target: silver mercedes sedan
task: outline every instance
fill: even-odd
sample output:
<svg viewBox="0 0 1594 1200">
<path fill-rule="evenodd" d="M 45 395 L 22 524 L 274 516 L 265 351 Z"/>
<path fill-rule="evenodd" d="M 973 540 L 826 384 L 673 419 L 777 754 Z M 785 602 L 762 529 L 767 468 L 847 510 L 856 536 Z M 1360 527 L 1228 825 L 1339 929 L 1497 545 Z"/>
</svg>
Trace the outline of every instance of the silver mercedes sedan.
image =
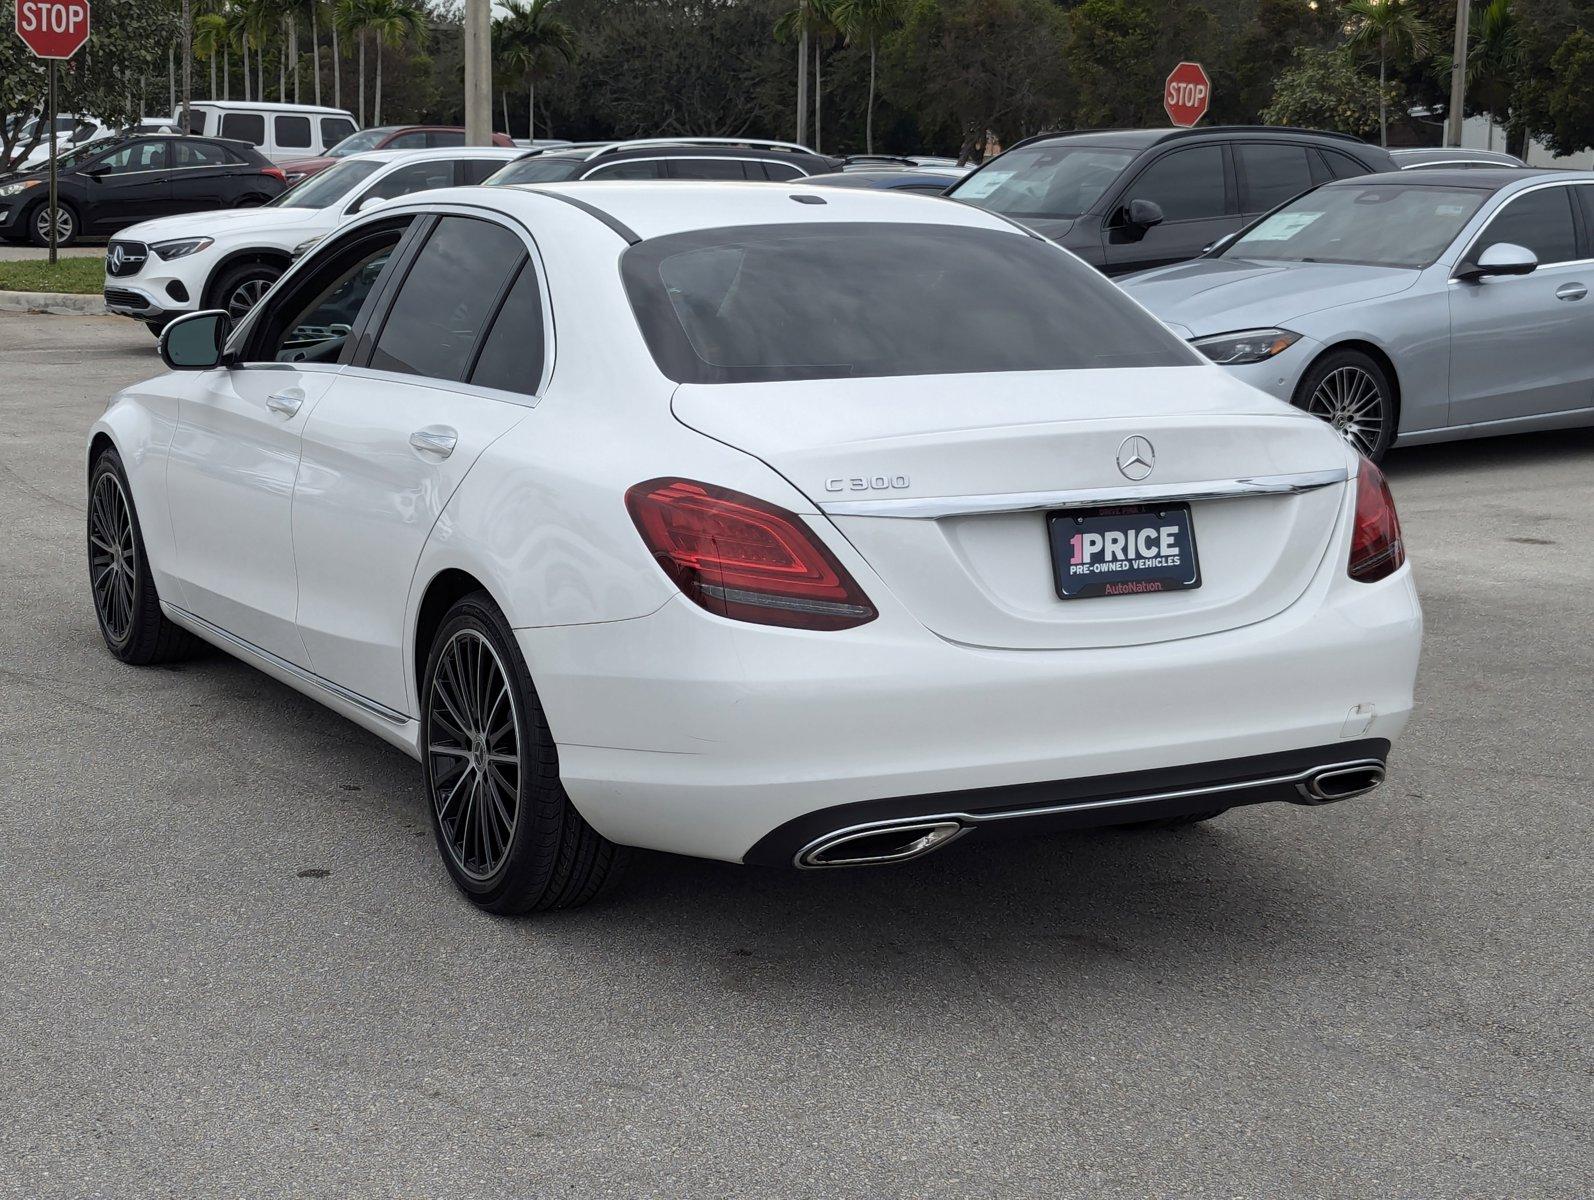
<svg viewBox="0 0 1594 1200">
<path fill-rule="evenodd" d="M 1211 358 L 1255 386 L 1330 421 L 1356 449 L 1378 461 L 1390 446 L 1594 424 L 1594 172 L 1473 168 L 1380 174 L 1324 184 L 1283 205 L 1195 260 L 1120 279 L 1127 291 Z"/>
</svg>

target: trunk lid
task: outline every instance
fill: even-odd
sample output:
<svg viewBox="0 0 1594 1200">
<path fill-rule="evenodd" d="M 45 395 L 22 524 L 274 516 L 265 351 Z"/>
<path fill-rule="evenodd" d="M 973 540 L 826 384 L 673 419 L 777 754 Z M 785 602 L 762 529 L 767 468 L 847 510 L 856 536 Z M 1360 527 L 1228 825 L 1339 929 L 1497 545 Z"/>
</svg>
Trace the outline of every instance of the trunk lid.
<svg viewBox="0 0 1594 1200">
<path fill-rule="evenodd" d="M 1323 558 L 1343 506 L 1343 482 L 1296 492 L 1189 501 L 1203 585 L 1188 591 L 1061 600 L 1057 597 L 1046 513 L 1076 506 L 1090 492 L 1122 504 L 1127 487 L 1173 496 L 1240 479 L 1347 475 L 1347 450 L 1326 425 L 1233 379 L 1218 367 L 1181 367 L 680 386 L 671 404 L 678 421 L 757 457 L 784 476 L 829 517 L 901 603 L 930 630 L 954 642 L 993 648 L 1050 649 L 1142 644 L 1218 632 L 1273 617 L 1302 595 Z M 1127 437 L 1147 438 L 1156 454 L 1152 474 L 1133 484 L 1117 467 Z M 1050 493 L 1071 493 L 1061 504 Z"/>
</svg>

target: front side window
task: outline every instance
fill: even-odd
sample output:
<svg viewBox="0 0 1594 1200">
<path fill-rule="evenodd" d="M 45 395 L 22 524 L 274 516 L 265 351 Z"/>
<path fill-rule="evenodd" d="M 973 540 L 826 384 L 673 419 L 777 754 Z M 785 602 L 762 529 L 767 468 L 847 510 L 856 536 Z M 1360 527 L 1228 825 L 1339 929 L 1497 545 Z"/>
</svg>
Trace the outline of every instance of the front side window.
<svg viewBox="0 0 1594 1200">
<path fill-rule="evenodd" d="M 1014 232 L 949 225 L 816 222 L 712 229 L 646 239 L 622 255 L 622 277 L 634 312 L 660 371 L 677 382 L 706 383 L 1185 365 L 1201 362 L 1188 347 L 1092 269 L 1049 242 Z"/>
<path fill-rule="evenodd" d="M 1227 213 L 1225 177 L 1222 149 L 1218 146 L 1201 146 L 1175 151 L 1156 160 L 1136 177 L 1124 193 L 1124 201 L 1142 198 L 1160 205 L 1166 222 L 1221 217 Z"/>
<path fill-rule="evenodd" d="M 1422 268 L 1434 262 L 1483 204 L 1488 192 L 1469 188 L 1393 183 L 1327 185 L 1295 200 L 1255 225 L 1220 252 L 1222 257 L 1303 262 L 1332 262 L 1408 268 Z"/>
<path fill-rule="evenodd" d="M 426 143 L 429 148 L 465 146 L 465 133 L 461 130 L 433 130 L 426 133 Z"/>
<path fill-rule="evenodd" d="M 423 131 L 416 130 L 398 134 L 385 144 L 384 149 L 418 149 L 425 148 L 427 144 L 427 136 Z"/>
<path fill-rule="evenodd" d="M 766 162 L 762 164 L 765 177 L 770 181 L 787 181 L 803 177 L 803 172 L 795 166 L 785 163 Z"/>
<path fill-rule="evenodd" d="M 390 199 L 421 191 L 454 186 L 454 164 L 450 159 L 409 164 L 392 171 L 374 181 L 359 198 L 354 207 L 358 208 L 373 198 Z"/>
<path fill-rule="evenodd" d="M 1062 145 L 1038 145 L 1009 151 L 961 181 L 951 194 L 956 199 L 1015 218 L 1068 219 L 1086 213 L 1136 157 L 1136 150 Z"/>
<path fill-rule="evenodd" d="M 260 315 L 260 323 L 250 356 L 254 361 L 333 363 L 339 359 L 350 334 L 373 295 L 384 270 L 408 225 L 407 221 L 376 230 L 365 230 L 342 246 L 331 246 L 316 256 L 313 268 Z"/>
<path fill-rule="evenodd" d="M 488 319 L 512 274 L 517 271 L 526 253 L 519 239 L 504 227 L 472 218 L 446 217 L 438 222 L 404 279 L 379 336 L 370 364 L 372 368 L 456 381 L 466 378 Z"/>
<path fill-rule="evenodd" d="M 659 162 L 634 160 L 604 164 L 587 173 L 583 178 L 588 179 L 619 180 L 652 180 L 660 177 Z"/>
<path fill-rule="evenodd" d="M 748 178 L 744 163 L 738 160 L 720 159 L 700 159 L 682 158 L 670 160 L 667 165 L 670 178 L 682 180 L 728 180 L 743 181 Z"/>
<path fill-rule="evenodd" d="M 321 209 L 340 201 L 386 164 L 377 161 L 356 159 L 338 163 L 314 175 L 309 176 L 267 204 L 274 206 Z"/>
<path fill-rule="evenodd" d="M 326 151 L 326 157 L 340 158 L 376 149 L 388 130 L 381 128 L 373 128 L 349 135 Z M 327 122 L 323 122 L 323 130 Z"/>
<path fill-rule="evenodd" d="M 258 113 L 240 113 L 232 112 L 223 114 L 221 125 L 221 136 L 232 139 L 241 140 L 257 147 L 265 143 L 265 117 Z"/>
<path fill-rule="evenodd" d="M 484 182 L 490 185 L 532 184 L 565 181 L 575 177 L 583 165 L 580 160 L 564 158 L 547 158 L 534 156 L 514 161 L 503 167 Z"/>
<path fill-rule="evenodd" d="M 168 164 L 166 148 L 167 144 L 164 140 L 131 141 L 101 160 L 96 166 L 110 174 L 121 174 L 164 169 Z"/>
<path fill-rule="evenodd" d="M 1571 188 L 1553 187 L 1533 191 L 1508 201 L 1489 223 L 1476 244 L 1472 257 L 1496 243 L 1511 243 L 1532 250 L 1541 266 L 1577 259 L 1575 226 L 1571 204 Z"/>
<path fill-rule="evenodd" d="M 289 149 L 296 148 L 309 148 L 312 144 L 312 128 L 310 119 L 304 116 L 288 115 L 277 115 L 274 120 L 274 132 L 276 144 L 279 148 Z"/>
<path fill-rule="evenodd" d="M 1299 146 L 1242 143 L 1234 147 L 1244 175 L 1246 200 L 1242 210 L 1247 213 L 1263 213 L 1311 188 L 1313 181 L 1307 149 Z"/>
</svg>

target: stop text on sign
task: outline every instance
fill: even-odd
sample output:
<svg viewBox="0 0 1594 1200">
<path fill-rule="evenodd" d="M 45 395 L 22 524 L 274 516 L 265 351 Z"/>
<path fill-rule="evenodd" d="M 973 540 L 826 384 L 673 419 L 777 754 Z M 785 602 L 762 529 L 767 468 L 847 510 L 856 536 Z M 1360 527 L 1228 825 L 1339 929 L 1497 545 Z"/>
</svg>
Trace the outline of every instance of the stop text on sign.
<svg viewBox="0 0 1594 1200">
<path fill-rule="evenodd" d="M 15 15 L 16 32 L 36 56 L 46 58 L 67 58 L 72 56 L 88 38 L 90 25 L 90 4 L 85 0 L 16 0 Z"/>
</svg>

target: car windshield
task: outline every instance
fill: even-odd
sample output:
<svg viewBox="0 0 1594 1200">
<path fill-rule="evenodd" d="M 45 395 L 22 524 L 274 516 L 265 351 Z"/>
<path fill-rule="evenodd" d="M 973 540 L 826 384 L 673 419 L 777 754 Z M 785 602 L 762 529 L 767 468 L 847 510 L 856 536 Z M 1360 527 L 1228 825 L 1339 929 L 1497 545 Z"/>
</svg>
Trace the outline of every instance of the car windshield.
<svg viewBox="0 0 1594 1200">
<path fill-rule="evenodd" d="M 58 155 L 56 159 L 58 172 L 83 166 L 88 162 L 115 149 L 123 143 L 107 140 L 103 140 L 76 148 Z"/>
<path fill-rule="evenodd" d="M 1014 217 L 1070 219 L 1086 212 L 1136 156 L 1136 150 L 1053 144 L 1019 148 L 1008 152 L 965 179 L 949 193 L 954 198 L 988 210 Z"/>
<path fill-rule="evenodd" d="M 385 128 L 371 128 L 354 133 L 336 144 L 325 152 L 326 157 L 341 158 L 375 149 L 391 129 Z"/>
<path fill-rule="evenodd" d="M 938 224 L 817 222 L 710 229 L 646 239 L 622 256 L 622 274 L 630 301 L 655 360 L 665 375 L 678 382 L 706 383 L 1188 365 L 1200 361 L 1187 346 L 1094 271 L 1050 242 L 1013 231 Z"/>
<path fill-rule="evenodd" d="M 581 165 L 581 160 L 532 157 L 512 162 L 483 181 L 488 185 L 497 185 L 554 182 L 568 180 L 574 177 Z"/>
<path fill-rule="evenodd" d="M 353 160 L 336 164 L 317 174 L 309 176 L 268 203 L 269 206 L 321 209 L 337 202 L 387 163 L 371 160 Z"/>
<path fill-rule="evenodd" d="M 1319 263 L 1338 263 L 1421 269 L 1434 262 L 1481 206 L 1489 193 L 1482 189 L 1402 183 L 1324 186 L 1295 200 L 1261 220 L 1220 252 L 1223 257 Z"/>
</svg>

